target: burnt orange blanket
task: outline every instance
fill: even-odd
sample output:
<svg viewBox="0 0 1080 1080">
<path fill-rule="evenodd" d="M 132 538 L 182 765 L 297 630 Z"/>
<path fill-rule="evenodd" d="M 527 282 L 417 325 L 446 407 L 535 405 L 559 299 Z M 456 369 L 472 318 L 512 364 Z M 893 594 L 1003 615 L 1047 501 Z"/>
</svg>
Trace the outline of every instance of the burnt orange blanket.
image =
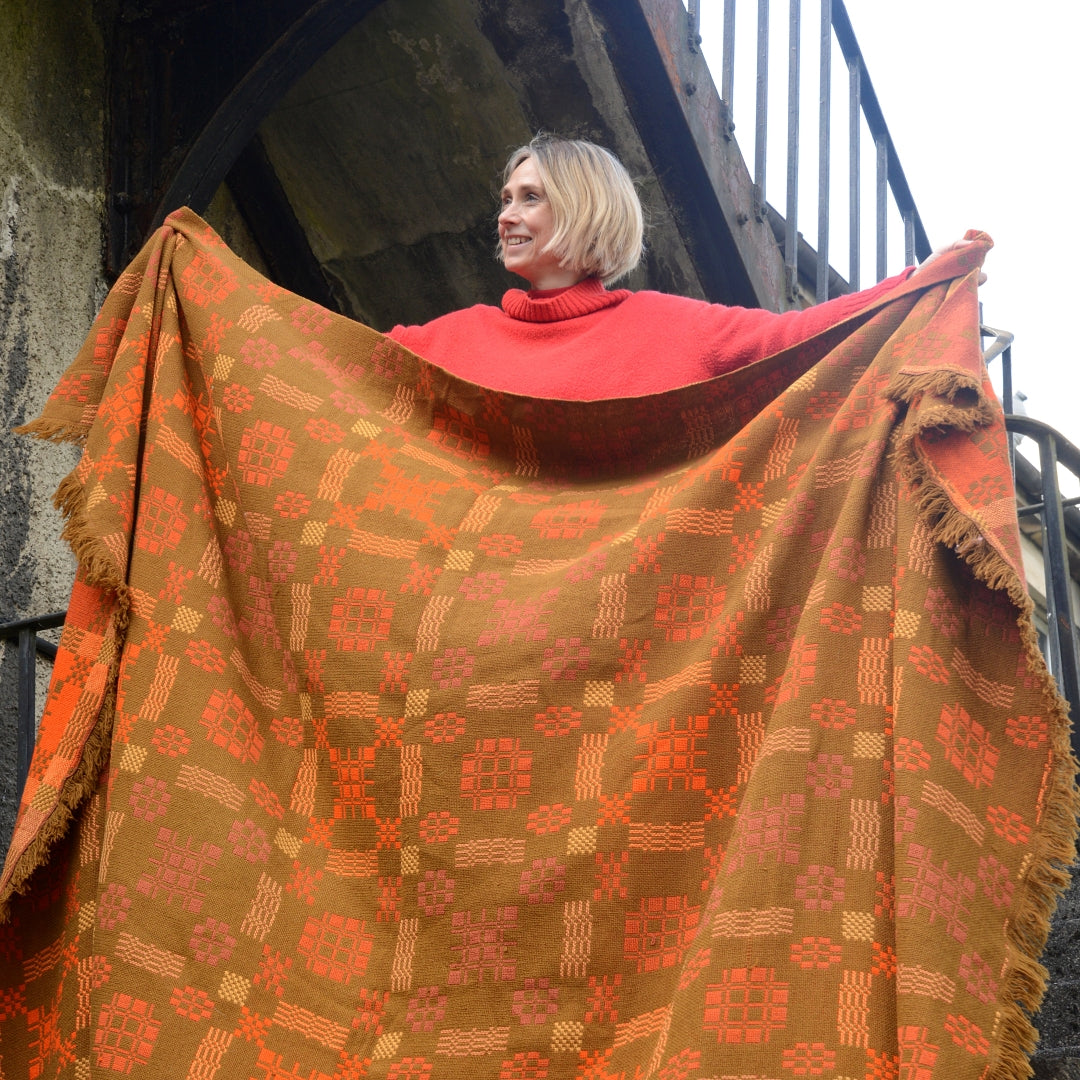
<svg viewBox="0 0 1080 1080">
<path fill-rule="evenodd" d="M 87 341 L 33 431 L 86 441 L 84 457 L 59 494 L 80 567 L 38 747 L 1 885 L 0 1076 L 324 1080 L 792 1078 L 934 1080 L 1024 1076 L 1042 975 L 1036 961 L 1073 837 L 1074 802 L 1065 717 L 1036 650 L 1024 588 L 1000 411 L 986 388 L 976 327 L 976 254 L 951 256 L 837 330 L 727 377 L 650 398 L 587 403 L 529 400 L 463 383 L 371 331 L 279 289 L 239 261 L 195 215 L 175 214 L 117 283 Z"/>
</svg>

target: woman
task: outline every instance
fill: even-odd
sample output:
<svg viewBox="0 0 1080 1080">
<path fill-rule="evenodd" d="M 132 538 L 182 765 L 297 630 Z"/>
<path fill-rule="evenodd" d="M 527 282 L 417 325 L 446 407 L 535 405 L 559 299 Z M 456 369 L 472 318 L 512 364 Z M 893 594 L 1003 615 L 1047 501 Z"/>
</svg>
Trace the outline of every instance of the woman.
<svg viewBox="0 0 1080 1080">
<path fill-rule="evenodd" d="M 653 393 L 707 379 L 753 362 L 806 339 L 866 307 L 910 275 L 912 268 L 867 290 L 800 311 L 777 314 L 765 310 L 729 307 L 651 291 L 608 290 L 605 286 L 633 270 L 641 257 L 643 232 L 642 211 L 635 187 L 625 168 L 612 153 L 590 142 L 540 136 L 512 153 L 505 167 L 498 226 L 500 257 L 507 269 L 525 279 L 531 288 L 507 290 L 500 307 L 478 305 L 448 314 L 421 326 L 395 326 L 388 335 L 425 358 L 473 382 L 526 395 L 585 400 Z"/>
</svg>

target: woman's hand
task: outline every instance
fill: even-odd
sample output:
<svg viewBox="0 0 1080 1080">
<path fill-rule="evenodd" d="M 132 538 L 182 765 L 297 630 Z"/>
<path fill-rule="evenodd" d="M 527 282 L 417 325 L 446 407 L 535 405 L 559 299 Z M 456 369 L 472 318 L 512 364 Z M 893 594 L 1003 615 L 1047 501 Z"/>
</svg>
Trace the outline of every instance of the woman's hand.
<svg viewBox="0 0 1080 1080">
<path fill-rule="evenodd" d="M 924 260 L 918 266 L 911 277 L 915 277 L 923 273 L 931 263 L 946 253 L 954 251 L 961 251 L 971 246 L 975 241 L 968 239 L 959 239 L 934 251 Z M 985 272 L 980 272 L 978 283 L 980 286 L 986 282 L 987 276 Z"/>
</svg>

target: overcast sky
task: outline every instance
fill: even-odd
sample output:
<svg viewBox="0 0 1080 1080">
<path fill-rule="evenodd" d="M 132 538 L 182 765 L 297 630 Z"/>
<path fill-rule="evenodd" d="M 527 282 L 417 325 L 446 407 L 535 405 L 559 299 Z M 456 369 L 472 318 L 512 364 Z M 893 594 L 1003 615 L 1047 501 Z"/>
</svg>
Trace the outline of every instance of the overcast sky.
<svg viewBox="0 0 1080 1080">
<path fill-rule="evenodd" d="M 996 243 L 985 264 L 989 279 L 981 290 L 985 322 L 1014 332 L 1014 386 L 1028 393 L 1028 414 L 1052 424 L 1080 446 L 1080 358 L 1071 337 L 1076 307 L 1073 209 L 1076 201 L 1076 92 L 1080 7 L 1076 2 L 1016 4 L 1016 0 L 845 0 L 877 95 L 932 245 L 941 246 L 973 227 L 988 231 Z M 770 166 L 782 166 L 788 4 L 773 0 L 774 72 L 770 90 Z M 814 38 L 820 8 L 811 0 L 803 0 L 803 87 L 813 95 L 803 104 L 802 163 L 815 170 L 817 53 Z M 706 53 L 719 83 L 722 0 L 702 0 Z M 740 32 L 735 69 L 745 78 L 753 78 L 754 41 L 741 35 L 753 32 L 757 5 L 738 3 Z M 745 153 L 752 150 L 752 112 L 740 119 L 740 106 L 753 110 L 753 83 L 736 85 L 736 135 Z M 768 200 L 782 210 L 785 199 L 782 174 L 769 181 Z M 832 263 L 844 273 L 846 240 L 831 239 Z M 800 226 L 813 242 L 815 211 L 801 210 Z M 846 160 L 834 165 L 834 184 L 846 187 Z M 816 198 L 816 172 L 808 172 L 800 183 Z M 846 110 L 846 80 L 841 105 Z M 842 64 L 836 49 L 834 67 Z"/>
</svg>

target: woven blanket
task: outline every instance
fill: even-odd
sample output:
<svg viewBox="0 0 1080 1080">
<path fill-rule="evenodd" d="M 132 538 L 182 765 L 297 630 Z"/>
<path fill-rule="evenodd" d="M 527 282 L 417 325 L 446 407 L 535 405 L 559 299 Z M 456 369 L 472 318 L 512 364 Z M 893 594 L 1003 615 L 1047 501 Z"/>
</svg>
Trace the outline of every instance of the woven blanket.
<svg viewBox="0 0 1080 1080">
<path fill-rule="evenodd" d="M 715 1077 L 934 1080 L 1025 1076 L 1043 975 L 1037 959 L 1073 842 L 1075 803 L 1065 715 L 1037 651 L 1023 579 L 1004 429 L 980 360 L 975 281 L 987 238 L 943 259 L 858 317 L 798 347 L 713 381 L 645 398 L 580 403 L 530 399 L 466 384 L 374 332 L 278 288 L 240 261 L 187 210 L 172 216 L 121 278 L 33 431 L 86 444 L 81 462 L 57 494 L 80 565 L 37 749 L 1 885 L 0 1076 L 275 1080 L 439 1080 L 467 1075 L 494 1080 L 695 1080 Z"/>
</svg>

